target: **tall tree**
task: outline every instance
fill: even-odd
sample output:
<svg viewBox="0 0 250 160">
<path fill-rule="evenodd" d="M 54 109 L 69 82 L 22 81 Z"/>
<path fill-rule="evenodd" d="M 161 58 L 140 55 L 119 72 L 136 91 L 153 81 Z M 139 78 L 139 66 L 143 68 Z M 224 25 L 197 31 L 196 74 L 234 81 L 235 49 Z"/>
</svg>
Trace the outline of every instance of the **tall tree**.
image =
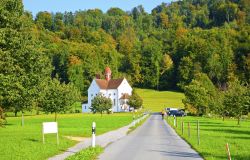
<svg viewBox="0 0 250 160">
<path fill-rule="evenodd" d="M 154 38 L 155 37 L 150 38 L 144 39 L 142 45 L 142 58 L 141 62 L 142 70 L 141 72 L 143 76 L 141 80 L 145 83 L 143 85 L 151 88 L 155 88 L 158 89 L 159 80 L 160 76 L 160 65 L 162 58 L 162 46 L 161 42 Z"/>
<path fill-rule="evenodd" d="M 52 29 L 53 22 L 52 18 L 52 14 L 48 12 L 44 11 L 46 12 L 41 12 L 37 13 L 36 18 L 36 22 L 39 27 L 44 28 L 50 30 Z"/>
<path fill-rule="evenodd" d="M 29 33 L 31 28 L 30 23 L 26 23 L 27 18 L 27 14 L 24 14 L 22 2 L 21 0 L 4 0 L 0 2 L 0 43 L 0 104 L 3 109 L 14 108 L 15 112 L 29 110 L 32 108 L 32 103 L 35 99 L 37 94 L 37 88 L 43 79 L 50 74 L 50 65 L 48 59 L 43 52 L 41 52 L 40 46 L 33 40 Z"/>
</svg>

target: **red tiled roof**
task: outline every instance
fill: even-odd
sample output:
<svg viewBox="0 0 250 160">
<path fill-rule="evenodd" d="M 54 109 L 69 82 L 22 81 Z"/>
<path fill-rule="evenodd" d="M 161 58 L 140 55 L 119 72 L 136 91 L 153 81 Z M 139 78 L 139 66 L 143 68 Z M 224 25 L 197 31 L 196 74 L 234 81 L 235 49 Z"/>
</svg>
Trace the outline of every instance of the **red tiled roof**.
<svg viewBox="0 0 250 160">
<path fill-rule="evenodd" d="M 96 82 L 98 86 L 102 89 L 117 89 L 120 85 L 122 82 L 124 78 L 119 78 L 121 79 L 112 79 L 108 81 L 104 79 L 95 79 Z"/>
</svg>

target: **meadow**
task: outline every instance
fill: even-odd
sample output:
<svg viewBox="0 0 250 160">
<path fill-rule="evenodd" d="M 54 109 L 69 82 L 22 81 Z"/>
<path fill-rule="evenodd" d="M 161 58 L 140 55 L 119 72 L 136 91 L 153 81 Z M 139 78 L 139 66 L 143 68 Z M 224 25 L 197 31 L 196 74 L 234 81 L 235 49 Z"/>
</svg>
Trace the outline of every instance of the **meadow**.
<svg viewBox="0 0 250 160">
<path fill-rule="evenodd" d="M 0 128 L 0 159 L 3 160 L 15 159 L 16 160 L 35 160 L 42 160 L 62 152 L 71 146 L 72 146 L 78 142 L 74 141 L 67 138 L 64 136 L 87 137 L 91 137 L 91 130 L 92 122 L 95 121 L 97 126 L 96 129 L 96 134 L 99 135 L 106 132 L 119 128 L 128 124 L 132 121 L 132 113 L 121 113 L 106 115 L 105 113 L 102 117 L 100 114 L 80 114 L 60 114 L 58 117 L 59 135 L 59 139 L 60 143 L 57 147 L 56 140 L 56 134 L 51 134 L 45 135 L 45 144 L 42 143 L 42 122 L 47 122 L 54 121 L 54 115 L 52 114 L 47 115 L 25 116 L 25 123 L 23 127 L 21 125 L 21 117 L 7 117 L 8 122 L 5 126 L 5 128 Z"/>
<path fill-rule="evenodd" d="M 168 117 L 168 122 L 177 132 L 180 136 L 184 139 L 196 150 L 207 160 L 223 160 L 227 159 L 227 154 L 225 146 L 228 142 L 230 150 L 232 159 L 237 160 L 245 160 L 250 159 L 250 121 L 246 119 L 242 121 L 240 125 L 237 125 L 237 120 L 229 119 L 222 121 L 222 119 L 211 118 L 199 117 L 191 117 L 187 116 L 189 117 L 178 118 L 177 121 L 178 124 L 177 127 L 173 127 L 173 117 Z M 198 145 L 197 136 L 197 120 L 199 120 L 200 132 L 200 145 Z M 184 123 L 184 133 L 182 134 L 181 124 L 182 120 Z M 188 135 L 188 121 L 190 124 L 190 138 Z"/>
<path fill-rule="evenodd" d="M 143 101 L 143 105 L 145 109 L 148 109 L 154 112 L 160 112 L 163 108 L 170 107 L 179 108 L 183 108 L 184 104 L 182 103 L 182 99 L 184 99 L 184 94 L 179 92 L 171 91 L 159 91 L 148 89 L 136 89 L 136 92 L 142 97 Z"/>
</svg>

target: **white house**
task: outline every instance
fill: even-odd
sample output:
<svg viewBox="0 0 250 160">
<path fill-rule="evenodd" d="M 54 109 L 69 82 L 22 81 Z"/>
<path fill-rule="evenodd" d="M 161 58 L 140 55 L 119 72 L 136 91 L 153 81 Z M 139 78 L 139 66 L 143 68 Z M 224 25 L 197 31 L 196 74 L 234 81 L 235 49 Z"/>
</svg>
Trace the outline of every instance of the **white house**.
<svg viewBox="0 0 250 160">
<path fill-rule="evenodd" d="M 124 78 L 115 79 L 111 79 L 111 71 L 109 67 L 105 67 L 105 79 L 101 79 L 98 77 L 95 78 L 88 89 L 88 103 L 84 104 L 82 104 L 82 112 L 88 112 L 92 111 L 90 109 L 92 100 L 97 94 L 101 93 L 106 97 L 110 98 L 112 101 L 112 111 L 115 112 L 119 112 L 128 111 L 129 107 L 127 103 L 129 97 L 132 93 L 132 89 L 127 80 Z"/>
</svg>

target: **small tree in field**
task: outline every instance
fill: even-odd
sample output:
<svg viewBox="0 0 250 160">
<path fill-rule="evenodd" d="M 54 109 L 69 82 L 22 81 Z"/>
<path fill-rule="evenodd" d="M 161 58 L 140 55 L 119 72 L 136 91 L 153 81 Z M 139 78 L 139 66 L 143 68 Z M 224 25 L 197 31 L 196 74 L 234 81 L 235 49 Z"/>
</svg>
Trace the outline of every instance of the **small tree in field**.
<svg viewBox="0 0 250 160">
<path fill-rule="evenodd" d="M 107 112 L 109 112 L 112 107 L 112 102 L 110 98 L 107 98 L 102 95 L 103 94 L 99 94 L 92 100 L 92 104 L 90 108 L 93 113 L 99 112 L 102 116 L 102 113 L 106 111 Z"/>
<path fill-rule="evenodd" d="M 239 83 L 239 81 L 236 81 L 229 84 L 229 88 L 225 94 L 224 103 L 225 107 L 228 108 L 229 112 L 229 114 L 237 118 L 238 120 L 238 126 L 240 123 L 240 119 L 242 115 L 248 114 L 249 107 L 250 105 L 250 101 L 249 88 L 244 86 Z"/>
<path fill-rule="evenodd" d="M 142 98 L 133 90 L 132 94 L 129 99 L 128 104 L 132 107 L 134 107 L 134 109 L 138 109 L 142 106 L 143 102 Z"/>
<path fill-rule="evenodd" d="M 80 93 L 73 85 L 69 84 L 60 84 L 60 82 L 56 79 L 52 79 L 54 80 L 49 80 L 49 83 L 46 83 L 44 87 L 44 93 L 42 97 L 40 97 L 40 103 L 39 105 L 45 112 L 50 113 L 48 112 L 55 113 L 55 122 L 57 119 L 57 113 L 62 112 L 69 110 L 73 103 L 74 103 L 79 100 L 80 100 Z"/>
</svg>

